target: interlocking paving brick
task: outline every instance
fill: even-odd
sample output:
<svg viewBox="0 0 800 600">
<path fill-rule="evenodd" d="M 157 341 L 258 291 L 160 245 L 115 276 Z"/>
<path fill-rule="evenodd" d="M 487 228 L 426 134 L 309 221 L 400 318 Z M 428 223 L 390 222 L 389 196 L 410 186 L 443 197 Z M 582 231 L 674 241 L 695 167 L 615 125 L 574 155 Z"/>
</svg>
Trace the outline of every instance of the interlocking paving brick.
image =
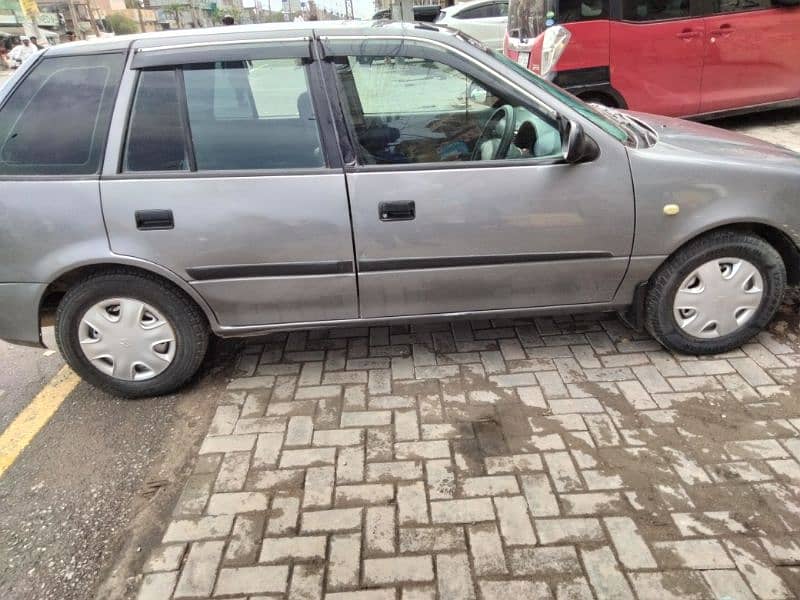
<svg viewBox="0 0 800 600">
<path fill-rule="evenodd" d="M 179 498 L 162 541 L 144 566 L 140 596 L 151 599 L 190 594 L 260 598 L 276 593 L 294 600 L 321 599 L 464 600 L 499 597 L 616 598 L 711 598 L 789 598 L 800 581 L 800 499 L 800 410 L 792 396 L 800 385 L 800 342 L 767 330 L 740 350 L 712 357 L 676 356 L 607 315 L 352 328 L 283 334 L 243 349 L 230 390 L 222 393 L 197 463 Z"/>
</svg>

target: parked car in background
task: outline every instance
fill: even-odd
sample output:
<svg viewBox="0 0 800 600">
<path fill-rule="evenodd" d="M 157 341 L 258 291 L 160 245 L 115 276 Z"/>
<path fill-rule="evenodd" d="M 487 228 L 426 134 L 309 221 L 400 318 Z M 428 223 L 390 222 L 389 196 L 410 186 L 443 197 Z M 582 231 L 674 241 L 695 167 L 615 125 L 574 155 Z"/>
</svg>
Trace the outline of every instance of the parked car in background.
<svg viewBox="0 0 800 600">
<path fill-rule="evenodd" d="M 238 338 L 289 329 L 406 322 L 424 319 L 526 317 L 552 313 L 617 310 L 673 351 L 720 354 L 747 341 L 771 320 L 787 284 L 800 282 L 800 161 L 795 153 L 751 138 L 676 119 L 597 110 L 471 38 L 430 24 L 309 22 L 163 32 L 59 45 L 26 62 L 0 91 L 0 338 L 17 343 L 40 345 L 42 324 L 55 315 L 56 341 L 68 364 L 86 380 L 117 395 L 133 397 L 169 393 L 190 379 L 203 361 L 210 334 Z M 362 65 L 362 55 L 380 58 Z"/>
<path fill-rule="evenodd" d="M 414 21 L 421 22 L 433 22 L 438 18 L 441 9 L 439 5 L 420 5 L 418 6 L 413 6 L 413 11 Z M 385 9 L 375 13 L 373 16 L 373 20 L 388 20 L 392 18 L 392 9 Z"/>
<path fill-rule="evenodd" d="M 436 23 L 457 29 L 479 40 L 494 50 L 501 50 L 507 26 L 508 0 L 473 0 L 442 8 Z"/>
<path fill-rule="evenodd" d="M 585 100 L 617 107 L 675 116 L 710 117 L 800 104 L 800 0 L 511 0 L 505 51 L 507 56 Z"/>
</svg>

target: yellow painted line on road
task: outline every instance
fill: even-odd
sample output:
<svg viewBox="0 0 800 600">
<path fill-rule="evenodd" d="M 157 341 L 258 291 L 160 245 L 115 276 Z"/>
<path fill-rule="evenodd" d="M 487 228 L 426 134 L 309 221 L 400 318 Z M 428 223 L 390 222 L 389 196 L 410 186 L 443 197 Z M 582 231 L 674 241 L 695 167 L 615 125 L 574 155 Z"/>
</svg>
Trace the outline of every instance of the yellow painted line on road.
<svg viewBox="0 0 800 600">
<path fill-rule="evenodd" d="M 17 416 L 0 436 L 0 478 L 5 473 L 40 430 L 44 427 L 66 398 L 75 388 L 81 379 L 69 367 L 64 366 L 22 411 Z"/>
</svg>

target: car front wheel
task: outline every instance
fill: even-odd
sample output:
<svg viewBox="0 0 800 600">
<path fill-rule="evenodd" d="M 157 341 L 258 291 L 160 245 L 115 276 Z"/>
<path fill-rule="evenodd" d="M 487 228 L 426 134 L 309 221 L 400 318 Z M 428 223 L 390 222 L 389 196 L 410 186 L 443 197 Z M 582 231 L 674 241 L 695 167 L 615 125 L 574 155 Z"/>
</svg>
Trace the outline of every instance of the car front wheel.
<svg viewBox="0 0 800 600">
<path fill-rule="evenodd" d="M 646 299 L 645 325 L 651 334 L 667 348 L 690 354 L 717 354 L 739 347 L 768 324 L 780 304 L 786 284 L 786 269 L 780 254 L 766 240 L 754 235 L 728 231 L 712 233 L 691 242 L 674 254 L 659 270 L 654 277 Z"/>
<path fill-rule="evenodd" d="M 56 339 L 63 356 L 72 369 L 88 382 L 114 395 L 130 398 L 157 396 L 175 391 L 196 373 L 205 355 L 208 343 L 208 332 L 204 315 L 193 302 L 168 283 L 148 274 L 123 270 L 88 277 L 70 289 L 59 304 L 56 319 Z"/>
</svg>

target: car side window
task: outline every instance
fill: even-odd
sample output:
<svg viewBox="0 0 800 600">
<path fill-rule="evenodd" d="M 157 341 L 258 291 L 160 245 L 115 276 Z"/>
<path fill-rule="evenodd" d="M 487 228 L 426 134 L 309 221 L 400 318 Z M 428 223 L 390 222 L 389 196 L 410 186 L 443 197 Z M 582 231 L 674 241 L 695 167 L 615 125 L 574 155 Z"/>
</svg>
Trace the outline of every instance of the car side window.
<svg viewBox="0 0 800 600">
<path fill-rule="evenodd" d="M 497 3 L 490 3 L 465 10 L 456 15 L 455 18 L 462 19 L 491 18 L 501 16 L 500 8 Z"/>
<path fill-rule="evenodd" d="M 644 22 L 665 20 L 683 18 L 690 18 L 690 0 L 623 0 L 623 20 Z"/>
<path fill-rule="evenodd" d="M 120 54 L 108 54 L 88 57 L 68 57 L 46 58 L 27 75 L 0 111 L 0 175 L 90 175 L 99 171 L 114 102 L 124 64 L 124 57 Z"/>
<path fill-rule="evenodd" d="M 187 170 L 189 166 L 184 125 L 182 121 L 178 83 L 178 72 L 174 69 L 166 70 L 146 70 L 141 72 L 131 112 L 124 164 L 124 171 L 158 171 Z"/>
<path fill-rule="evenodd" d="M 191 137 L 198 170 L 230 170 L 322 167 L 324 163 L 317 123 L 309 89 L 306 69 L 301 60 L 292 58 L 208 63 L 187 65 L 183 69 Z"/>
<path fill-rule="evenodd" d="M 476 161 L 555 157 L 561 154 L 561 137 L 558 123 L 549 117 L 505 97 L 451 66 L 439 62 L 412 58 L 372 56 L 369 61 L 352 57 L 338 59 L 337 68 L 341 91 L 352 128 L 358 141 L 359 163 L 364 164 L 407 164 Z"/>
<path fill-rule="evenodd" d="M 558 5 L 558 22 L 567 23 L 593 20 L 609 18 L 609 4 L 608 0 L 562 0 Z"/>
<path fill-rule="evenodd" d="M 711 14 L 721 14 L 735 12 L 742 12 L 759 9 L 770 8 L 772 4 L 767 0 L 712 0 Z"/>
</svg>

